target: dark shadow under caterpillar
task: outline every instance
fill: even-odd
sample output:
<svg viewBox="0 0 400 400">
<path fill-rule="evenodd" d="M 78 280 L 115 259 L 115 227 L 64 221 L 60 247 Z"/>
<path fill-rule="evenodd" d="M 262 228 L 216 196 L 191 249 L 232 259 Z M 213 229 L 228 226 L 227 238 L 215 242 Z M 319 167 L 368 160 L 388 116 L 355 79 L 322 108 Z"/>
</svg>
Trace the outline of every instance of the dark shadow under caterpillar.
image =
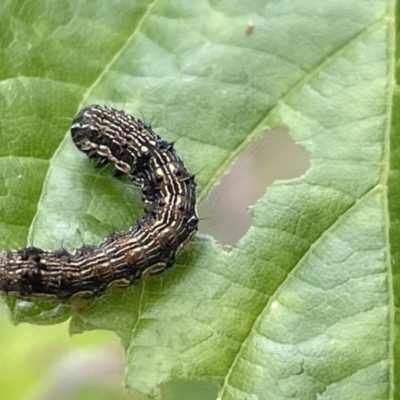
<svg viewBox="0 0 400 400">
<path fill-rule="evenodd" d="M 130 180 L 141 187 L 145 208 L 145 215 L 134 224 L 125 232 L 113 232 L 97 246 L 84 246 L 78 249 L 72 254 L 63 249 L 47 251 L 34 247 L 23 248 L 15 251 L 5 251 L 0 253 L 0 290 L 7 294 L 23 298 L 44 297 L 66 299 L 72 296 L 91 297 L 100 294 L 112 284 L 122 287 L 128 286 L 149 274 L 159 273 L 171 266 L 184 245 L 196 232 L 198 223 L 194 176 L 187 171 L 171 144 L 163 140 L 147 126 L 137 119 L 120 111 L 105 106 L 93 105 L 81 110 L 72 122 L 71 135 L 76 146 L 90 158 L 99 158 L 100 164 L 113 163 L 117 172 L 128 174 Z"/>
</svg>

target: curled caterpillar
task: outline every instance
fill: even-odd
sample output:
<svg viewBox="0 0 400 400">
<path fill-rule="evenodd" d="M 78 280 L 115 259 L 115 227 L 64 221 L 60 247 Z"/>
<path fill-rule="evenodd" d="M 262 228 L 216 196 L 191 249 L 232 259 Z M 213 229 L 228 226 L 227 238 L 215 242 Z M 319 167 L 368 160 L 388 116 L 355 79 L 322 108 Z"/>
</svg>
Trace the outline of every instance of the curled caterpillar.
<svg viewBox="0 0 400 400">
<path fill-rule="evenodd" d="M 124 287 L 138 281 L 145 275 L 159 273 L 172 265 L 185 244 L 197 231 L 198 219 L 196 211 L 196 199 L 194 175 L 189 173 L 176 153 L 172 144 L 161 139 L 152 129 L 130 115 L 105 106 L 93 105 L 80 111 L 72 122 L 71 133 L 75 145 L 90 158 L 99 158 L 100 164 L 113 163 L 117 172 L 126 173 L 135 184 L 140 186 L 145 204 L 145 215 L 134 224 L 125 232 L 114 232 L 106 238 L 97 246 L 85 245 L 70 254 L 64 249 L 47 251 L 34 247 L 23 248 L 15 251 L 4 251 L 0 253 L 0 291 L 21 298 L 45 297 L 63 300 L 72 296 L 89 297 L 101 294 L 111 285 Z"/>
</svg>

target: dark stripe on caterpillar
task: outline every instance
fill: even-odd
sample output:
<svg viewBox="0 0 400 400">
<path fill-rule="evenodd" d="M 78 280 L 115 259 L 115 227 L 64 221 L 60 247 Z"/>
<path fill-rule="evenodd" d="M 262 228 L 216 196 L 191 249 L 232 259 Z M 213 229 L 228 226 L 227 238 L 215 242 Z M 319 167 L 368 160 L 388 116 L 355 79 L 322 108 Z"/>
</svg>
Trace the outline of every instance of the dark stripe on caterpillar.
<svg viewBox="0 0 400 400">
<path fill-rule="evenodd" d="M 80 111 L 72 122 L 71 131 L 72 138 L 77 147 L 90 158 L 98 158 L 101 165 L 110 162 L 114 164 L 116 171 L 127 174 L 133 182 L 141 187 L 143 199 L 145 203 L 145 215 L 134 224 L 125 232 L 114 232 L 106 238 L 97 246 L 84 245 L 71 254 L 64 249 L 47 251 L 34 247 L 23 248 L 15 251 L 4 251 L 0 253 L 0 291 L 20 298 L 45 297 L 63 300 L 73 296 L 90 297 L 101 294 L 111 285 L 123 287 L 128 286 L 149 274 L 160 273 L 172 265 L 185 244 L 197 231 L 198 219 L 196 211 L 195 177 L 187 171 L 171 144 L 161 139 L 152 129 L 130 115 L 105 106 L 93 105 Z"/>
</svg>

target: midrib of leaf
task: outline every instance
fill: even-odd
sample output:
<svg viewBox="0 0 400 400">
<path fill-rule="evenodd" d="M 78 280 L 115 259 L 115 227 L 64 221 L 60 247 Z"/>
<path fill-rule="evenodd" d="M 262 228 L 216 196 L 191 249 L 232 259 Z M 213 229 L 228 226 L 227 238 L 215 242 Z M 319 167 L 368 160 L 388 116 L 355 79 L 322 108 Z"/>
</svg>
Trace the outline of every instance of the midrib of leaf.
<svg viewBox="0 0 400 400">
<path fill-rule="evenodd" d="M 396 336 L 395 332 L 396 328 L 395 321 L 395 311 L 394 284 L 393 280 L 392 263 L 389 227 L 390 229 L 388 194 L 388 185 L 390 169 L 390 137 L 392 122 L 392 115 L 393 99 L 395 87 L 395 83 L 396 59 L 395 55 L 396 47 L 396 34 L 395 21 L 396 1 L 391 1 L 388 7 L 387 20 L 390 27 L 388 30 L 388 49 L 390 53 L 388 57 L 389 61 L 388 74 L 390 80 L 388 84 L 387 95 L 387 109 L 386 126 L 384 138 L 382 171 L 381 178 L 381 183 L 383 195 L 383 201 L 385 213 L 384 217 L 385 225 L 384 233 L 387 246 L 387 269 L 388 279 L 389 319 L 389 334 L 388 343 L 389 365 L 389 399 L 394 399 L 395 387 L 395 373 L 394 369 L 395 363 L 395 342 Z"/>
<path fill-rule="evenodd" d="M 143 24 L 153 9 L 161 0 L 155 0 L 149 4 L 147 10 L 137 24 L 131 34 L 101 71 L 98 76 L 84 93 L 77 109 L 76 113 L 78 112 L 82 105 L 86 105 L 86 103 L 94 89 L 98 86 L 103 78 L 110 69 L 119 59 L 125 50 L 140 31 Z M 49 181 L 49 175 L 53 161 L 59 154 L 65 142 L 69 137 L 69 129 L 65 134 L 64 138 L 60 143 L 53 155 L 49 160 L 49 167 L 45 178 L 43 181 L 40 198 L 37 204 L 36 211 L 30 225 L 28 236 L 28 243 L 33 243 L 33 231 L 36 224 L 39 209 L 46 191 L 47 182 Z"/>
</svg>

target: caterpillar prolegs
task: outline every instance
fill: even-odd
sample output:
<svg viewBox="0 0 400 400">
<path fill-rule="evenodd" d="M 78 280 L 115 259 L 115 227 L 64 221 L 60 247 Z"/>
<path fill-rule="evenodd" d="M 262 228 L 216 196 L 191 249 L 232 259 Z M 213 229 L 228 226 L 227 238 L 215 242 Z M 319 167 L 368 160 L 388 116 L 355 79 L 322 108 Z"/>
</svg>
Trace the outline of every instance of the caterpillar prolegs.
<svg viewBox="0 0 400 400">
<path fill-rule="evenodd" d="M 128 286 L 149 274 L 159 273 L 172 265 L 184 245 L 196 233 L 198 222 L 194 176 L 187 171 L 171 144 L 161 139 L 150 127 L 128 114 L 106 106 L 92 105 L 80 111 L 72 122 L 71 131 L 72 138 L 77 147 L 90 158 L 99 158 L 100 164 L 113 163 L 117 173 L 125 173 L 135 184 L 140 186 L 145 204 L 145 215 L 135 223 L 125 232 L 114 232 L 103 240 L 98 246 L 86 245 L 76 250 L 71 254 L 64 249 L 47 251 L 34 247 L 23 248 L 15 251 L 4 251 L 0 253 L 0 291 L 13 296 L 25 298 L 38 297 L 56 298 L 62 300 L 72 296 L 91 297 L 100 294 L 111 285 Z"/>
</svg>

